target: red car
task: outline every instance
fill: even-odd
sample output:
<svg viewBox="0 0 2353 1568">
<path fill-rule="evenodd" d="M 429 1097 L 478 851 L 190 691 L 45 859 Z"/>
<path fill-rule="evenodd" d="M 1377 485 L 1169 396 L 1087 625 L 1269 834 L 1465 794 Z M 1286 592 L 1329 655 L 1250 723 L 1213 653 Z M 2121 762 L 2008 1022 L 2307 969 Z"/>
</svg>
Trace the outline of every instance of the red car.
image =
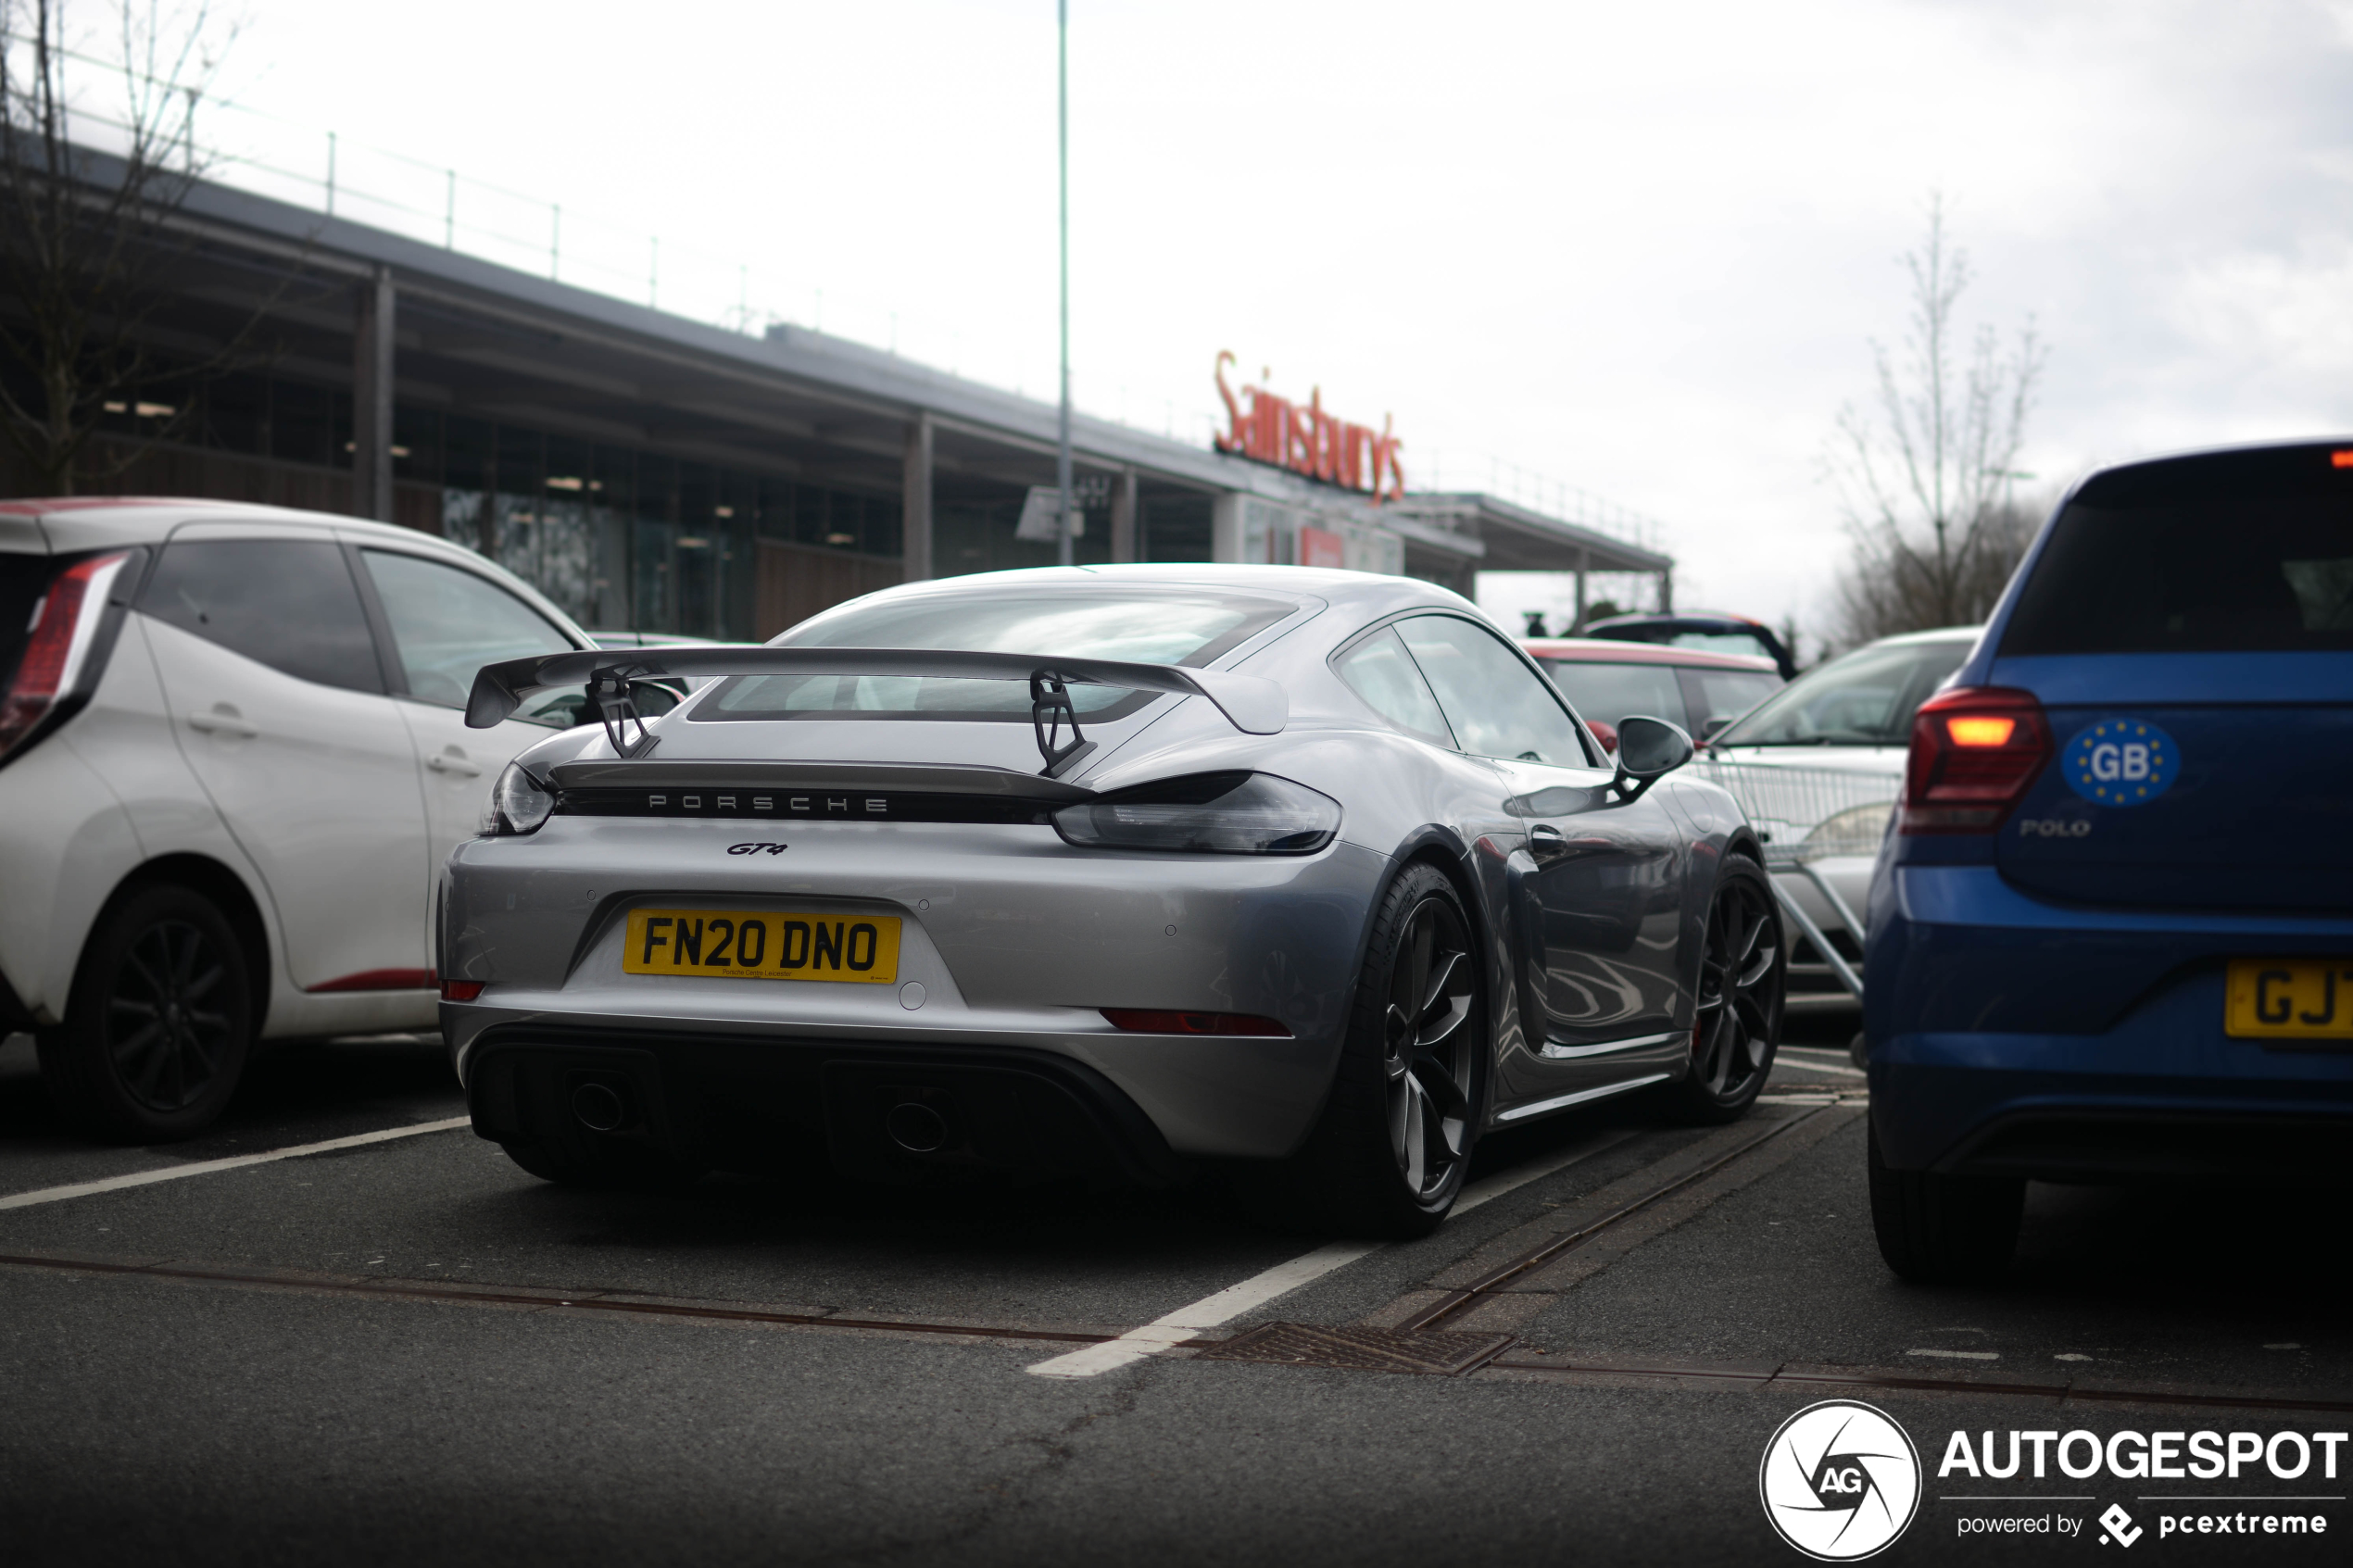
<svg viewBox="0 0 2353 1568">
<path fill-rule="evenodd" d="M 1665 719 L 1684 728 L 1695 740 L 1703 741 L 1784 684 L 1773 659 L 1653 644 L 1583 638 L 1521 639 L 1520 646 L 1541 664 L 1603 741 L 1615 750 L 1615 729 L 1627 715 L 1641 714 Z"/>
</svg>

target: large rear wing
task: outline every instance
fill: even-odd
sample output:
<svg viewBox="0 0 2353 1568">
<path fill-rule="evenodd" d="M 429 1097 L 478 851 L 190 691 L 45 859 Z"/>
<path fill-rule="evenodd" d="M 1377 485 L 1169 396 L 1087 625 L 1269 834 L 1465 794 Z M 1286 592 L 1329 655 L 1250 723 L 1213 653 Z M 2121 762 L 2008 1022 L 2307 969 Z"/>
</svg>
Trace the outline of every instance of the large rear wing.
<svg viewBox="0 0 2353 1568">
<path fill-rule="evenodd" d="M 1288 696 L 1277 684 L 1261 677 L 1141 662 L 975 651 L 761 646 L 580 651 L 515 659 L 484 666 L 477 672 L 465 714 L 469 727 L 488 729 L 512 715 L 523 696 L 538 690 L 584 684 L 618 755 L 631 759 L 648 753 L 659 738 L 647 734 L 628 696 L 631 682 L 657 678 L 794 674 L 1028 681 L 1038 743 L 1049 775 L 1074 762 L 1094 744 L 1084 739 L 1066 687 L 1076 683 L 1206 698 L 1237 730 L 1252 734 L 1278 734 L 1288 723 Z"/>
</svg>

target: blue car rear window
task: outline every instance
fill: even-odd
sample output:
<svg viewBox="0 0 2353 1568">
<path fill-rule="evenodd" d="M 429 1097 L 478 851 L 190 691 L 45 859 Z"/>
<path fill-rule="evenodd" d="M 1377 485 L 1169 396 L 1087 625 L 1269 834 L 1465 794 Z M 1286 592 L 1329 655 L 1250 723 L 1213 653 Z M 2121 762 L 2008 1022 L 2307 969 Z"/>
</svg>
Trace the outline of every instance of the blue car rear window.
<svg viewBox="0 0 2353 1568">
<path fill-rule="evenodd" d="M 2062 515 L 2023 589 L 2000 646 L 2002 656 L 2165 652 L 2353 651 L 2353 467 L 2337 469 L 2324 447 L 2151 464 L 2092 484 Z"/>
</svg>

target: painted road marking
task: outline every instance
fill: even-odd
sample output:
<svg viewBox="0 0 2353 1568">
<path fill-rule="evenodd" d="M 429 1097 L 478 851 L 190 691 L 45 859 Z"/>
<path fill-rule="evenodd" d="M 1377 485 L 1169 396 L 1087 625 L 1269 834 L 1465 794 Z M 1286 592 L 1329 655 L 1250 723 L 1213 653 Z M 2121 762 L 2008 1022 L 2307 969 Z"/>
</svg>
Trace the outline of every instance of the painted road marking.
<svg viewBox="0 0 2353 1568">
<path fill-rule="evenodd" d="M 1286 1261 L 1108 1341 L 1033 1364 L 1025 1370 L 1036 1375 L 1069 1379 L 1091 1377 L 1146 1360 L 1383 1248 L 1388 1243 L 1338 1241 Z M 1453 1212 L 1460 1213 L 1635 1136 L 1634 1129 L 1607 1132 L 1548 1157 L 1466 1185 L 1458 1198 Z"/>
<path fill-rule="evenodd" d="M 1867 1073 L 1841 1060 L 1837 1063 L 1810 1060 L 1810 1053 L 1806 1056 L 1797 1055 L 1804 1047 L 1782 1047 L 1777 1058 L 1778 1064 L 1796 1070 L 1825 1073 L 1857 1078 L 1867 1078 Z M 1843 1059 L 1845 1053 L 1839 1051 L 1838 1056 Z"/>
<path fill-rule="evenodd" d="M 102 1180 L 44 1189 L 0 1198 L 0 1210 L 22 1208 L 300 1157 L 394 1140 L 470 1125 L 471 1117 L 462 1116 L 431 1123 L 406 1126 L 248 1155 L 225 1158 L 159 1170 L 145 1171 Z"/>
</svg>

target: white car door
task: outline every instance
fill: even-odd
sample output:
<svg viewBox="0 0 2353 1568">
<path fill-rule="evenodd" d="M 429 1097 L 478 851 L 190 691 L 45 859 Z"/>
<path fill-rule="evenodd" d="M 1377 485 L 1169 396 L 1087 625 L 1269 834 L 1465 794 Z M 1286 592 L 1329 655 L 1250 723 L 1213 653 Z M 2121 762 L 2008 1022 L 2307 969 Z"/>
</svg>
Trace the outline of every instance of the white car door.
<svg viewBox="0 0 2353 1568">
<path fill-rule="evenodd" d="M 308 531 L 261 537 L 223 537 L 211 527 L 180 531 L 166 546 L 138 604 L 182 753 L 237 842 L 259 872 L 278 914 L 290 981 L 306 991 L 406 989 L 430 984 L 430 964 L 418 917 L 417 884 L 426 842 L 408 733 L 389 695 L 347 555 L 338 543 Z"/>
<path fill-rule="evenodd" d="M 489 730 L 468 729 L 462 711 L 475 673 L 484 663 L 573 649 L 573 640 L 524 601 L 484 575 L 407 551 L 367 546 L 359 551 L 386 621 L 396 655 L 396 681 L 407 690 L 396 705 L 414 750 L 409 767 L 421 781 L 428 839 L 423 929 L 429 934 L 433 891 L 450 851 L 477 832 L 492 784 L 508 761 L 529 746 L 573 721 L 584 696 L 579 689 L 536 694 L 510 719 Z"/>
</svg>

